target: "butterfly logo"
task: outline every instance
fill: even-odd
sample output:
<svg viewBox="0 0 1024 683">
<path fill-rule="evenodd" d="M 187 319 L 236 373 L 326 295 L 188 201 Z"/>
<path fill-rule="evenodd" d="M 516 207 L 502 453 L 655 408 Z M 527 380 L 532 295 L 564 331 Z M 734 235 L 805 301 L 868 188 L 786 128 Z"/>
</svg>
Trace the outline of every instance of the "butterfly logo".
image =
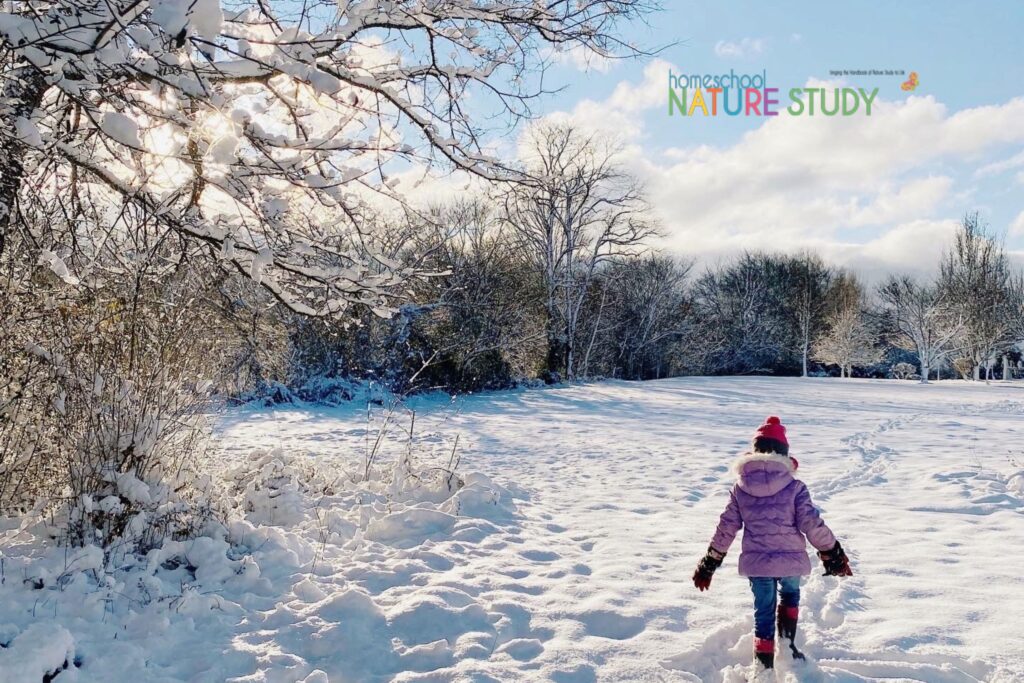
<svg viewBox="0 0 1024 683">
<path fill-rule="evenodd" d="M 909 75 L 909 77 L 906 81 L 901 84 L 901 90 L 909 92 L 913 91 L 919 86 L 919 80 L 917 72 L 912 71 Z"/>
</svg>

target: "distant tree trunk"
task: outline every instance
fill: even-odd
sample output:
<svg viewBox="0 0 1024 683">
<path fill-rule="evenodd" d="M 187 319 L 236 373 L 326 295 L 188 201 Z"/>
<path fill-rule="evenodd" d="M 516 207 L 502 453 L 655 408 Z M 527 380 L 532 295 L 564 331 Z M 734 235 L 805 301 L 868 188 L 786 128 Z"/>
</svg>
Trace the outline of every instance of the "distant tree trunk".
<svg viewBox="0 0 1024 683">
<path fill-rule="evenodd" d="M 548 349 L 546 367 L 549 377 L 553 379 L 556 376 L 560 376 L 563 369 L 564 347 L 557 335 L 548 335 Z"/>
<path fill-rule="evenodd" d="M 584 357 L 582 368 L 583 376 L 585 377 L 589 376 L 589 367 L 591 355 L 599 330 L 607 299 L 608 287 L 607 281 L 602 286 L 602 295 L 596 318 L 592 332 Z"/>
<path fill-rule="evenodd" d="M 1003 371 L 1002 372 L 1002 378 L 1005 382 L 1010 379 L 1010 373 L 1009 358 L 1005 353 L 1002 358 Z"/>
<path fill-rule="evenodd" d="M 564 350 L 564 345 L 561 338 L 561 331 L 557 322 L 557 312 L 550 306 L 548 312 L 547 329 L 546 333 L 547 343 L 547 352 L 545 368 L 549 378 L 553 380 L 554 377 L 562 372 L 565 357 Z"/>
<path fill-rule="evenodd" d="M 575 357 L 575 345 L 570 338 L 566 346 L 567 353 L 566 354 L 566 378 L 571 381 L 575 379 L 575 369 L 574 365 Z"/>
<path fill-rule="evenodd" d="M 928 364 L 922 361 L 920 366 L 921 370 L 921 383 L 925 383 L 925 384 L 929 382 L 929 374 L 930 370 Z"/>
</svg>

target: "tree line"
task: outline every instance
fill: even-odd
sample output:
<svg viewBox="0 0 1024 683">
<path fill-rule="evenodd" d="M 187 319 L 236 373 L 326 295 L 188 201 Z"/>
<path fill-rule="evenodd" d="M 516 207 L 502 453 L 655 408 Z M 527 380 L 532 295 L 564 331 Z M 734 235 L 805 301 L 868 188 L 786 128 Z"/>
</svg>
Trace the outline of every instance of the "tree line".
<svg viewBox="0 0 1024 683">
<path fill-rule="evenodd" d="M 794 253 L 746 251 L 720 264 L 698 268 L 690 258 L 650 248 L 651 238 L 660 234 L 638 184 L 617 164 L 615 147 L 564 125 L 546 125 L 533 131 L 527 169 L 538 181 L 437 206 L 406 223 L 401 238 L 390 237 L 388 253 L 398 261 L 427 253 L 422 263 L 432 275 L 419 280 L 410 299 L 391 320 L 364 313 L 355 326 L 339 326 L 323 320 L 297 328 L 290 341 L 298 349 L 318 348 L 320 364 L 304 363 L 291 385 L 301 385 L 311 373 L 340 373 L 379 380 L 403 390 L 438 388 L 453 391 L 505 388 L 530 379 L 553 382 L 602 377 L 642 380 L 693 374 L 819 375 L 918 378 L 961 377 L 974 380 L 1012 377 L 1022 358 L 1018 344 L 1024 337 L 1024 287 L 999 238 L 974 213 L 966 214 L 930 278 L 894 273 L 870 285 L 852 271 L 830 264 L 809 249 Z"/>
</svg>

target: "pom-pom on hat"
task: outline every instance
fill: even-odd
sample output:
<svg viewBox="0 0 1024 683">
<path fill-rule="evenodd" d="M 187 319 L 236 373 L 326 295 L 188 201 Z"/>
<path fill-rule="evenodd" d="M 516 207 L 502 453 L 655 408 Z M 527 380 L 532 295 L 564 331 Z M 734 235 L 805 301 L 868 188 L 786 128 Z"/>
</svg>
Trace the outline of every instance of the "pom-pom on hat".
<svg viewBox="0 0 1024 683">
<path fill-rule="evenodd" d="M 779 417 L 770 415 L 757 430 L 754 437 L 754 450 L 763 453 L 777 453 L 781 455 L 788 455 L 789 445 L 786 435 L 786 430 Z"/>
</svg>

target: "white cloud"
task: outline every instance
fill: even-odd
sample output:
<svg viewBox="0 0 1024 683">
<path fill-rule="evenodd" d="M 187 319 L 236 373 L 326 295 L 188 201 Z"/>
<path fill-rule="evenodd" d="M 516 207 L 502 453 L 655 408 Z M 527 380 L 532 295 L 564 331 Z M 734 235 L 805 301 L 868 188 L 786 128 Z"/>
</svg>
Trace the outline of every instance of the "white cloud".
<svg viewBox="0 0 1024 683">
<path fill-rule="evenodd" d="M 952 178 L 945 176 L 929 176 L 924 178 L 912 179 L 901 185 L 893 187 L 888 184 L 883 185 L 869 203 L 862 207 L 858 207 L 850 217 L 850 226 L 856 226 L 889 224 L 929 214 L 935 206 L 948 196 L 953 185 Z"/>
<path fill-rule="evenodd" d="M 1024 211 L 1021 211 L 1012 222 L 1009 229 L 1009 234 L 1015 236 L 1020 236 L 1024 235 Z"/>
<path fill-rule="evenodd" d="M 652 204 L 665 226 L 664 247 L 705 260 L 747 249 L 780 249 L 815 248 L 834 260 L 869 273 L 897 267 L 906 270 L 933 269 L 958 217 L 968 208 L 972 189 L 956 182 L 957 175 L 967 175 L 995 151 L 1024 144 L 1024 98 L 952 112 L 930 95 L 895 101 L 876 100 L 871 117 L 795 117 L 784 114 L 766 121 L 730 145 L 658 149 L 647 135 L 657 130 L 645 128 L 643 113 L 665 106 L 665 80 L 671 64 L 659 60 L 649 65 L 640 81 L 620 83 L 606 101 L 583 100 L 572 111 L 553 115 L 587 128 L 612 132 L 626 143 L 624 160 L 647 185 Z M 1014 223 L 1024 236 L 1024 216 Z"/>
<path fill-rule="evenodd" d="M 975 177 L 983 177 L 997 175 L 1009 170 L 1024 167 L 1024 150 L 1019 153 L 1006 159 L 981 166 L 975 173 Z"/>
<path fill-rule="evenodd" d="M 764 52 L 766 45 L 765 39 L 761 38 L 755 38 L 745 37 L 738 41 L 733 41 L 719 40 L 714 47 L 714 51 L 715 55 L 721 58 L 741 59 L 747 57 L 758 55 Z"/>
<path fill-rule="evenodd" d="M 554 112 L 544 117 L 543 121 L 571 122 L 586 130 L 610 135 L 624 142 L 638 142 L 643 132 L 642 113 L 665 106 L 668 72 L 680 73 L 679 67 L 661 59 L 654 59 L 644 69 L 641 82 L 620 81 L 606 101 L 580 100 L 571 112 Z"/>
<path fill-rule="evenodd" d="M 938 220 L 916 220 L 899 224 L 887 230 L 878 237 L 861 244 L 832 244 L 825 250 L 832 261 L 856 269 L 870 281 L 875 281 L 894 271 L 920 273 L 930 272 L 935 269 L 959 224 L 958 220 L 951 218 Z"/>
</svg>

